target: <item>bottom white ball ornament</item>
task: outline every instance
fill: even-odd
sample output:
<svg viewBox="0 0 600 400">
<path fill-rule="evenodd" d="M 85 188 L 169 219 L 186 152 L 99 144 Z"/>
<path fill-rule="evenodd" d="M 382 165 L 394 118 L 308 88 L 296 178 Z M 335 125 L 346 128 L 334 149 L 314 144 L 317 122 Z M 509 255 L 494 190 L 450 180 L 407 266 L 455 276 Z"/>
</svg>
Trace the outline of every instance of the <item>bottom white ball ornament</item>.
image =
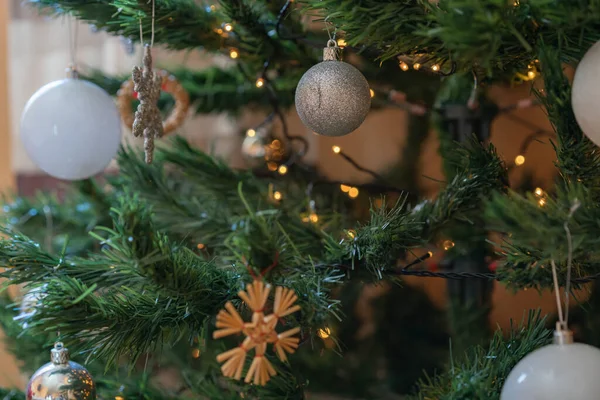
<svg viewBox="0 0 600 400">
<path fill-rule="evenodd" d="M 324 51 L 323 61 L 309 69 L 302 77 L 298 84 L 295 95 L 295 103 L 298 114 L 303 123 L 310 129 L 316 133 L 327 136 L 340 136 L 348 134 L 357 129 L 363 122 L 370 109 L 371 99 L 369 84 L 361 72 L 351 65 L 338 60 L 340 50 L 335 41 L 330 40 Z"/>
<path fill-rule="evenodd" d="M 26 392 L 26 400 L 96 400 L 96 391 L 95 384 L 91 375 L 83 366 L 69 360 L 69 351 L 60 343 L 56 343 L 54 348 L 51 352 L 51 362 L 45 365 L 35 372 L 28 384 Z"/>
<path fill-rule="evenodd" d="M 70 78 L 50 83 L 38 90 L 30 99 L 26 105 L 21 117 L 21 139 L 29 156 L 37 166 L 50 175 L 60 179 L 73 180 L 85 179 L 103 171 L 116 154 L 121 143 L 121 124 L 120 117 L 113 99 L 99 86 L 83 80 Z"/>
<path fill-rule="evenodd" d="M 600 62 L 600 42 L 597 42 L 587 51 L 577 67 L 572 86 L 572 107 L 578 124 L 583 132 L 591 141 L 600 147 L 600 113 L 598 113 L 598 105 L 600 102 L 600 76 L 598 72 L 598 66 Z"/>
<path fill-rule="evenodd" d="M 556 331 L 555 336 L 555 343 L 539 349 L 526 356 L 516 365 L 507 378 L 502 389 L 501 400 L 557 400 L 561 399 L 576 400 L 596 400 L 600 398 L 600 380 L 598 374 L 600 370 L 600 350 L 590 345 L 579 343 L 573 343 L 571 331 Z"/>
</svg>

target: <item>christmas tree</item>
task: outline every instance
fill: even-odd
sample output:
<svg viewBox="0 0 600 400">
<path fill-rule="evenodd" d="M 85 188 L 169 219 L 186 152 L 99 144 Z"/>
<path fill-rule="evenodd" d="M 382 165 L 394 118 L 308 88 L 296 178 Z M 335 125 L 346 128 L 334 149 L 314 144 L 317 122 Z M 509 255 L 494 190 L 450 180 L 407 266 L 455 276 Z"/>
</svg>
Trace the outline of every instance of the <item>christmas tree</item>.
<svg viewBox="0 0 600 400">
<path fill-rule="evenodd" d="M 324 393 L 349 398 L 478 399 L 524 399 L 533 392 L 543 397 L 554 387 L 531 372 L 524 389 L 514 388 L 510 376 L 541 350 L 547 357 L 539 365 L 568 367 L 583 379 L 572 387 L 554 379 L 576 399 L 594 399 L 595 380 L 586 378 L 600 362 L 594 347 L 570 343 L 568 297 L 551 346 L 554 317 L 533 310 L 508 331 L 489 331 L 487 324 L 494 280 L 514 290 L 551 288 L 568 293 L 600 277 L 595 260 L 599 234 L 600 160 L 595 143 L 600 143 L 600 127 L 594 108 L 598 90 L 593 71 L 599 59 L 600 2 L 596 0 L 359 0 L 222 0 L 217 3 L 187 0 L 29 0 L 43 13 L 72 16 L 103 31 L 146 44 L 144 63 L 129 76 L 108 76 L 101 71 L 71 71 L 79 79 L 64 83 L 85 90 L 88 80 L 117 98 L 122 119 L 144 143 L 144 151 L 124 144 L 117 152 L 118 173 L 94 180 L 90 158 L 103 168 L 117 148 L 118 135 L 85 138 L 95 155 L 79 151 L 81 165 L 72 165 L 64 147 L 35 149 L 40 118 L 59 118 L 29 104 L 23 118 L 23 134 L 43 170 L 75 182 L 64 199 L 48 194 L 6 201 L 0 259 L 7 284 L 24 286 L 24 300 L 4 298 L 0 321 L 12 349 L 30 374 L 47 362 L 49 347 L 59 340 L 91 374 L 99 399 L 302 399 Z M 373 178 L 366 184 L 333 181 L 304 159 L 311 141 L 288 128 L 286 117 L 295 106 L 302 121 L 314 132 L 333 137 L 353 132 L 371 109 L 399 106 L 410 115 L 407 145 L 401 160 L 384 171 L 372 171 L 335 145 L 331 153 Z M 514 161 L 501 159 L 490 140 L 490 127 L 497 115 L 525 107 L 543 107 L 551 123 L 557 177 L 553 188 L 509 187 L 508 172 L 524 163 L 528 143 L 548 133 L 535 129 Z M 189 109 L 194 113 L 237 112 L 247 107 L 268 116 L 245 132 L 243 153 L 256 161 L 250 169 L 236 169 L 174 135 Z M 445 178 L 435 199 L 425 199 L 414 176 L 420 151 L 430 126 L 438 134 Z M 151 61 L 152 47 L 229 56 L 233 64 L 191 71 L 184 66 L 162 74 Z M 72 373 L 58 395 L 38 382 L 25 393 L 12 388 L 1 391 L 5 399 L 94 399 L 88 375 Z M 578 340 L 595 345 L 597 291 L 571 310 Z M 437 309 L 421 290 L 402 283 L 406 276 L 448 279 L 448 311 Z M 497 106 L 489 92 L 493 84 L 529 85 L 533 81 L 531 97 L 507 107 Z M 86 121 L 89 129 L 104 129 L 115 115 L 94 110 Z M 361 336 L 356 330 L 365 314 L 373 322 L 372 333 Z M 437 270 L 426 267 L 434 248 L 444 256 Z M 58 343 L 52 356 L 62 366 L 64 351 Z M 366 286 L 384 291 L 369 303 Z M 564 69 L 578 68 L 573 85 Z M 567 349 L 563 360 L 546 351 Z"/>
</svg>

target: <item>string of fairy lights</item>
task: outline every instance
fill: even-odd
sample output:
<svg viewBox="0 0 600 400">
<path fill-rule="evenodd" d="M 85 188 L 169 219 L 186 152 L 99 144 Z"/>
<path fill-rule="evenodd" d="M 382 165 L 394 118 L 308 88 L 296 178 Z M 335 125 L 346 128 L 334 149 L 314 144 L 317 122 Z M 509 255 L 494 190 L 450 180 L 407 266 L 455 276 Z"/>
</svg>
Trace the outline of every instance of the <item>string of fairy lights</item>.
<svg viewBox="0 0 600 400">
<path fill-rule="evenodd" d="M 269 97 L 273 111 L 259 124 L 246 130 L 244 135 L 248 138 L 255 138 L 277 118 L 282 126 L 283 139 L 273 138 L 264 145 L 263 155 L 268 171 L 283 176 L 309 151 L 309 142 L 301 136 L 294 136 L 289 133 L 286 117 L 281 108 L 275 83 L 269 78 L 268 71 L 271 61 L 267 58 L 259 75 L 254 77 L 245 70 L 243 64 L 238 62 L 242 54 L 238 47 L 225 45 L 226 40 L 236 33 L 233 22 L 223 22 L 213 31 L 223 39 L 225 51 L 229 58 L 235 62 L 246 79 L 259 89 L 264 90 Z M 315 201 L 310 198 L 313 187 L 317 185 L 337 185 L 340 191 L 352 199 L 357 199 L 362 189 L 385 192 L 408 193 L 400 188 L 385 185 L 385 181 L 382 176 L 360 164 L 338 145 L 334 145 L 331 149 L 334 155 L 341 157 L 354 168 L 371 176 L 376 183 L 357 184 L 335 181 L 320 181 L 311 182 L 307 191 L 308 200 L 307 210 L 301 216 L 303 222 L 316 224 L 320 222 Z M 402 268 L 385 271 L 388 275 L 426 277 L 449 279 L 477 279 L 498 280 L 496 272 L 481 273 L 446 271 L 437 271 L 413 268 L 434 256 L 433 251 L 427 251 L 410 262 Z M 511 111 L 537 106 L 535 99 L 526 98 L 501 109 L 500 113 L 533 131 L 526 136 L 512 164 L 508 165 L 509 169 L 523 166 L 527 160 L 525 156 L 530 145 L 541 136 L 550 136 L 554 134 L 510 113 Z M 452 62 L 447 65 L 425 54 L 408 56 L 402 55 L 397 56 L 399 70 L 405 72 L 410 70 L 423 71 L 443 76 L 452 75 L 456 70 L 456 64 Z M 423 117 L 438 111 L 419 104 L 410 102 L 405 93 L 397 90 L 370 88 L 371 98 L 377 97 L 383 105 L 401 109 L 414 116 Z M 287 0 L 278 14 L 274 30 L 280 40 L 292 40 L 317 48 L 323 48 L 320 42 L 312 41 L 303 35 L 288 33 L 283 21 L 290 11 L 293 0 Z M 539 75 L 538 60 L 533 60 L 524 73 L 517 73 L 513 83 L 534 81 Z M 286 195 L 272 183 L 268 186 L 268 199 L 274 203 L 281 203 Z M 330 327 L 323 327 L 316 332 L 320 338 L 333 346 Z M 547 203 L 546 194 L 539 186 L 534 193 L 541 208 Z M 437 247 L 446 251 L 454 250 L 455 244 L 450 238 L 440 241 Z M 600 274 L 574 279 L 573 283 L 585 283 L 600 278 Z M 201 343 L 192 349 L 191 357 L 195 359 L 201 356 Z M 350 229 L 345 231 L 346 239 L 355 240 L 358 232 Z M 343 38 L 335 38 L 339 47 L 352 49 Z M 347 269 L 350 266 L 329 264 L 316 267 Z M 293 142 L 301 143 L 302 149 L 293 152 Z M 200 242 L 197 247 L 200 252 L 207 252 L 206 246 Z M 205 10 L 213 12 L 217 10 L 217 5 L 209 5 Z M 292 150 L 291 158 L 286 159 L 286 146 Z M 475 75 L 473 91 L 478 90 L 477 78 Z"/>
<path fill-rule="evenodd" d="M 291 166 L 299 161 L 309 151 L 309 142 L 301 136 L 293 136 L 289 134 L 286 118 L 279 105 L 279 101 L 275 84 L 267 74 L 271 61 L 267 59 L 258 77 L 254 78 L 245 71 L 241 63 L 236 64 L 245 77 L 259 89 L 264 89 L 270 98 L 273 111 L 259 124 L 246 130 L 245 134 L 247 138 L 253 138 L 277 117 L 283 128 L 283 138 L 286 143 L 277 138 L 272 138 L 269 142 L 264 144 L 264 158 L 268 171 L 284 176 L 289 172 Z M 525 137 L 518 154 L 508 166 L 509 170 L 523 166 L 526 161 L 526 154 L 530 145 L 541 136 L 553 136 L 553 133 L 512 114 L 511 111 L 538 106 L 537 102 L 531 98 L 525 98 L 500 110 L 500 113 L 534 131 Z M 443 76 L 452 75 L 456 70 L 456 64 L 451 61 L 447 67 L 445 61 L 440 62 L 425 54 L 407 56 L 402 54 L 397 57 L 399 70 L 406 72 L 410 70 L 425 71 Z M 384 105 L 402 109 L 412 115 L 422 117 L 438 111 L 427 107 L 421 104 L 411 103 L 403 92 L 395 90 L 383 90 L 370 88 L 371 98 L 378 96 Z M 495 279 L 495 273 L 483 274 L 476 274 L 446 271 L 440 272 L 425 270 L 413 270 L 409 268 L 433 257 L 433 252 L 429 252 L 419 257 L 406 267 L 394 272 L 395 274 L 452 279 L 474 278 L 487 279 Z M 317 48 L 323 47 L 320 43 L 312 41 L 303 35 L 287 33 L 283 21 L 290 11 L 293 0 L 287 0 L 278 14 L 275 24 L 275 31 L 280 39 L 301 42 Z M 403 190 L 392 186 L 367 184 L 353 184 L 346 182 L 322 181 L 317 184 L 339 185 L 339 189 L 351 199 L 358 198 L 363 187 L 376 186 L 386 192 L 407 193 Z M 375 182 L 385 183 L 384 178 L 375 172 L 361 165 L 338 145 L 333 145 L 332 152 L 346 161 L 354 168 L 371 176 Z M 311 189 L 318 183 L 313 181 L 307 190 L 308 202 L 307 211 L 302 217 L 303 221 L 309 223 L 318 223 L 320 219 L 316 209 L 315 201 L 310 198 Z M 533 81 L 539 76 L 539 60 L 533 60 L 525 72 L 516 74 L 514 83 Z M 213 31 L 225 39 L 235 33 L 234 24 L 225 22 Z M 271 182 L 268 192 L 269 199 L 275 204 L 284 200 L 284 193 Z M 539 187 L 534 190 L 540 207 L 546 204 L 545 192 Z M 236 60 L 241 56 L 237 47 L 227 47 L 227 53 L 232 60 Z M 452 240 L 442 240 L 440 247 L 445 251 L 450 251 L 455 245 Z M 335 38 L 336 31 L 333 36 L 340 48 L 348 47 L 344 38 Z M 293 141 L 301 141 L 304 148 L 295 152 L 292 145 Z M 474 74 L 473 98 L 478 87 L 476 74 Z M 285 158 L 286 144 L 292 151 L 291 157 Z M 352 240 L 357 234 L 350 229 L 347 233 Z M 469 107 L 477 107 L 474 101 L 469 101 Z M 216 6 L 210 5 L 210 9 L 214 11 Z"/>
</svg>

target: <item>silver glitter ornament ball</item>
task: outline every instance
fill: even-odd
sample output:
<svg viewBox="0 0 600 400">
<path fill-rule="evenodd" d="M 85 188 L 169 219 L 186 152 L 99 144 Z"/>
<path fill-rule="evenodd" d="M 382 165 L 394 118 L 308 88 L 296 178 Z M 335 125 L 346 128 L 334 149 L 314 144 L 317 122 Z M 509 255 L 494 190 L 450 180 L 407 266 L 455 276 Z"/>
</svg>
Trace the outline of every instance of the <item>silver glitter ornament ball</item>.
<svg viewBox="0 0 600 400">
<path fill-rule="evenodd" d="M 26 392 L 26 400 L 96 400 L 96 391 L 95 384 L 91 375 L 83 366 L 69 360 L 69 353 L 62 343 L 56 343 L 54 348 L 51 352 L 51 362 L 45 365 L 35 372 L 28 384 Z"/>
<path fill-rule="evenodd" d="M 296 108 L 300 118 L 305 125 L 314 132 L 322 135 L 334 137 L 349 134 L 361 125 L 370 109 L 371 103 L 370 89 L 367 81 L 360 71 L 351 65 L 339 60 L 340 49 L 334 40 L 330 40 L 324 50 L 323 62 L 319 63 L 308 70 L 299 81 L 295 95 Z"/>
</svg>

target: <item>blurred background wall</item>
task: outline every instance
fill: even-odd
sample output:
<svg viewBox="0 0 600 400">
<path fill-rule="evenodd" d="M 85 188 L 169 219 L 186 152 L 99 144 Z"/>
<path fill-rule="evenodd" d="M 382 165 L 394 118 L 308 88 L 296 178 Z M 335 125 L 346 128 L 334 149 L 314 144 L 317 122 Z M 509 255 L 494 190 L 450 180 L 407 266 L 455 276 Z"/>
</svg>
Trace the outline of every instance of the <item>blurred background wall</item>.
<svg viewBox="0 0 600 400">
<path fill-rule="evenodd" d="M 54 188 L 62 184 L 42 174 L 27 156 L 19 139 L 19 121 L 22 110 L 29 97 L 44 84 L 64 77 L 64 71 L 70 60 L 68 23 L 62 19 L 48 19 L 21 5 L 20 0 L 0 0 L 0 189 L 5 191 L 15 187 L 19 193 L 32 193 L 39 189 Z M 311 151 L 307 158 L 333 179 L 357 181 L 365 181 L 369 177 L 352 168 L 339 157 L 334 157 L 330 151 L 333 144 L 342 146 L 345 152 L 370 169 L 380 170 L 392 164 L 401 155 L 406 137 L 406 113 L 398 109 L 372 111 L 363 126 L 349 136 L 334 139 L 315 136 L 304 127 L 293 110 L 288 114 L 292 134 L 304 134 L 311 141 Z M 225 115 L 213 115 L 189 118 L 181 132 L 198 146 L 215 152 L 235 165 L 242 166 L 244 162 L 240 154 L 241 132 L 262 120 L 261 116 L 244 114 L 236 118 Z M 126 52 L 127 43 L 118 38 L 110 37 L 102 32 L 96 32 L 87 25 L 78 25 L 77 58 L 82 68 L 96 68 L 110 74 L 127 74 L 133 65 L 140 62 L 139 48 L 132 55 Z M 542 307 L 545 312 L 553 312 L 552 297 L 546 292 L 541 298 L 536 291 L 521 292 L 514 296 L 499 285 L 494 292 L 494 305 L 489 324 L 507 326 L 510 318 L 520 319 L 525 309 Z M 555 155 L 547 137 L 540 142 L 534 142 L 529 148 L 524 165 L 511 171 L 510 178 L 512 183 L 517 183 L 532 173 L 535 186 L 547 187 L 553 178 L 553 162 Z M 492 141 L 503 158 L 513 161 L 525 136 L 532 131 L 504 116 L 494 122 L 492 129 Z M 430 132 L 420 162 L 422 185 L 428 196 L 434 196 L 440 184 L 434 179 L 441 179 L 440 160 L 437 154 L 438 143 L 434 134 Z M 155 53 L 158 65 L 168 69 L 170 65 L 205 66 L 211 63 L 227 63 L 229 59 L 209 59 L 198 52 L 187 54 L 175 54 L 157 49 Z M 522 85 L 517 87 L 496 87 L 492 89 L 492 97 L 501 107 L 530 96 L 530 86 Z M 0 385 L 22 386 L 24 382 L 10 356 L 2 353 L 0 357 Z M 438 279 L 411 279 L 410 283 L 424 288 L 439 306 L 444 306 L 446 282 Z M 549 128 L 544 112 L 538 108 L 517 110 L 514 114 L 542 127 Z M 124 129 L 124 137 L 129 139 L 129 132 Z"/>
</svg>

